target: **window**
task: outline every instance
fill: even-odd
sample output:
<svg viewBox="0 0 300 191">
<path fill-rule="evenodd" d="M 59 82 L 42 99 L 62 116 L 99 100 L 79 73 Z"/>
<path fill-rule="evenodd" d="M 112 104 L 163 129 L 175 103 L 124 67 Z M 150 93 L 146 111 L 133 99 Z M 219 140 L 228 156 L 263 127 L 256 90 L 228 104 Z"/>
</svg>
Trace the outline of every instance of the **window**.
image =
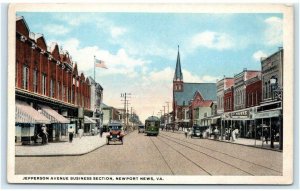
<svg viewBox="0 0 300 191">
<path fill-rule="evenodd" d="M 24 89 L 28 90 L 29 88 L 29 70 L 28 66 L 23 66 L 23 89 Z"/>
<path fill-rule="evenodd" d="M 46 95 L 46 88 L 47 78 L 45 74 L 42 74 L 42 94 L 45 95 Z"/>
<path fill-rule="evenodd" d="M 18 72 L 18 68 L 19 64 L 17 60 L 15 67 L 15 84 L 17 87 L 18 82 L 17 84 L 18 79 L 17 81 L 18 77 L 17 79 Z"/>
<path fill-rule="evenodd" d="M 54 97 L 54 86 L 55 82 L 54 84 L 53 79 L 51 79 L 50 82 L 50 97 Z"/>
<path fill-rule="evenodd" d="M 57 82 L 57 99 L 60 99 L 60 82 Z"/>
<path fill-rule="evenodd" d="M 38 73 L 36 69 L 33 71 L 33 90 L 36 94 L 38 90 L 38 86 L 37 79 Z"/>
<path fill-rule="evenodd" d="M 62 100 L 65 100 L 65 94 L 66 96 L 65 91 L 66 89 L 64 85 L 62 85 Z"/>
</svg>

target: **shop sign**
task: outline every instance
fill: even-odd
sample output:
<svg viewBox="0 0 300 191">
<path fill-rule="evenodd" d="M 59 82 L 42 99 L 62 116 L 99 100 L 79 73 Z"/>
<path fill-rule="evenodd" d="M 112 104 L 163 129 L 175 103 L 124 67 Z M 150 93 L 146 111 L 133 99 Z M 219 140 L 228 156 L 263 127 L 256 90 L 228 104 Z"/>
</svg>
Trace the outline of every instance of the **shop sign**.
<svg viewBox="0 0 300 191">
<path fill-rule="evenodd" d="M 258 119 L 259 118 L 265 118 L 278 117 L 280 114 L 280 110 L 275 110 L 277 111 L 267 111 L 259 113 L 255 113 L 255 116 L 254 117 Z"/>
<path fill-rule="evenodd" d="M 250 111 L 248 110 L 243 110 L 245 111 L 241 111 L 233 112 L 230 114 L 231 118 L 238 119 L 246 119 L 250 117 Z"/>
</svg>

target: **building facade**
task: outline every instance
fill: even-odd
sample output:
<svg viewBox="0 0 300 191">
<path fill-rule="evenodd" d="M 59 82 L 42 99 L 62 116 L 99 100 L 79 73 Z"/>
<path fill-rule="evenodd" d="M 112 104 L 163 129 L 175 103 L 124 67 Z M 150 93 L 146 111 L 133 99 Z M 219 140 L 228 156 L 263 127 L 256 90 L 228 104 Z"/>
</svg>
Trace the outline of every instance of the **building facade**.
<svg viewBox="0 0 300 191">
<path fill-rule="evenodd" d="M 175 71 L 173 81 L 173 104 L 172 102 L 173 112 L 172 111 L 173 116 L 172 119 L 173 127 L 177 129 L 180 127 L 190 127 L 194 124 L 198 123 L 202 120 L 198 118 L 203 115 L 198 113 L 203 111 L 199 109 L 199 108 L 207 104 L 209 105 L 211 102 L 216 101 L 216 93 L 217 95 L 216 83 L 187 83 L 183 81 L 183 77 L 181 67 L 179 48 L 178 50 L 177 59 Z M 196 117 L 196 110 L 198 107 L 198 112 Z"/>
<path fill-rule="evenodd" d="M 246 108 L 246 81 L 259 75 L 260 75 L 260 71 L 256 71 L 244 69 L 241 73 L 235 75 L 234 78 L 234 98 L 235 96 L 234 103 L 234 110 L 237 110 Z"/>
<path fill-rule="evenodd" d="M 232 86 L 233 86 L 234 82 L 234 78 L 226 77 L 224 77 L 224 78 L 220 80 L 216 83 L 217 87 L 217 114 L 220 114 L 224 112 L 225 104 L 224 100 L 225 90 L 226 90 Z"/>
<path fill-rule="evenodd" d="M 90 106 L 90 83 L 83 73 L 79 74 L 77 64 L 73 62 L 68 52 L 60 49 L 57 43 L 52 43 L 48 47 L 43 35 L 31 32 L 25 20 L 22 16 L 17 16 L 16 21 L 16 52 L 15 75 L 15 86 L 16 102 L 26 103 L 36 110 L 40 110 L 51 119 L 51 124 L 47 124 L 47 128 L 49 135 L 49 140 L 60 140 L 62 135 L 66 136 L 67 126 L 65 124 L 74 123 L 76 127 L 76 131 L 84 126 L 84 115 L 91 115 L 92 113 Z M 35 124 L 34 135 L 41 131 L 41 124 Z M 22 123 L 16 121 L 18 128 L 23 128 L 27 122 L 23 120 Z M 27 114 L 18 109 L 20 113 L 16 112 L 16 119 L 19 119 L 19 115 Z M 31 116 L 28 116 L 28 120 Z"/>
</svg>

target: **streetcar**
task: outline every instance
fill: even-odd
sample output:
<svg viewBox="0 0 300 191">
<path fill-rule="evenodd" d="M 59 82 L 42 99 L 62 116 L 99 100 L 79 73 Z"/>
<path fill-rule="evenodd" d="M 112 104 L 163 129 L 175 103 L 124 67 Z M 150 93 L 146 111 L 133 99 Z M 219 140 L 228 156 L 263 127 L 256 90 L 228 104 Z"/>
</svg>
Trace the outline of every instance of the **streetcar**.
<svg viewBox="0 0 300 191">
<path fill-rule="evenodd" d="M 160 120 L 159 118 L 154 116 L 152 116 L 148 117 L 145 121 L 145 132 L 147 136 L 149 135 L 153 135 L 157 136 L 159 133 L 160 124 Z"/>
</svg>

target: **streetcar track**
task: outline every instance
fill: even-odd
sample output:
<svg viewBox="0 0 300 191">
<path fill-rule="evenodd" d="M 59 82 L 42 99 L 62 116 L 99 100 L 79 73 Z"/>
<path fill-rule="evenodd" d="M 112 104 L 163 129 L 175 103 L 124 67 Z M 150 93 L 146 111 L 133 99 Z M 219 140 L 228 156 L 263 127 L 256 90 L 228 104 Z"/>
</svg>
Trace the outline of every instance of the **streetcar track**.
<svg viewBox="0 0 300 191">
<path fill-rule="evenodd" d="M 175 174 L 172 169 L 167 162 L 165 158 L 157 146 L 152 139 L 151 137 L 150 139 L 151 141 L 154 145 L 158 151 L 165 162 L 170 170 L 173 176 L 174 174 L 175 176 Z"/>
<path fill-rule="evenodd" d="M 173 137 L 174 136 L 170 136 L 173 138 L 171 139 L 165 135 L 162 135 L 162 137 L 163 137 L 170 140 L 171 141 L 175 142 L 182 145 L 182 144 L 175 141 L 176 140 L 180 141 L 188 143 L 205 149 L 218 153 L 225 155 L 238 160 L 258 166 L 281 174 L 282 172 L 266 166 L 255 163 L 244 159 L 239 158 L 229 154 L 216 150 L 206 147 L 202 146 L 198 144 L 193 143 L 189 141 L 187 141 Z M 174 139 L 175 139 L 175 140 L 171 140 Z M 200 150 L 199 152 L 201 152 Z"/>
<path fill-rule="evenodd" d="M 182 144 L 175 141 L 172 142 L 176 142 L 178 144 L 188 148 L 192 150 L 200 153 L 204 155 L 220 162 L 230 166 L 249 175 L 254 176 L 255 176 L 255 175 L 244 170 L 231 164 L 221 160 L 217 158 L 207 154 L 207 153 L 202 152 L 193 148 Z M 171 147 L 172 146 L 164 141 L 163 142 L 165 143 Z M 162 139 L 158 138 L 159 139 L 162 141 Z M 175 150 L 173 147 L 172 148 Z M 207 170 L 206 172 L 208 173 Z M 209 174 L 211 175 L 210 172 Z"/>
<path fill-rule="evenodd" d="M 198 164 L 184 155 L 184 154 L 173 147 L 161 139 L 157 137 L 155 137 L 166 144 L 171 148 L 181 155 L 186 159 L 191 162 L 195 165 L 197 166 L 205 172 L 211 176 L 213 175 Z"/>
</svg>

